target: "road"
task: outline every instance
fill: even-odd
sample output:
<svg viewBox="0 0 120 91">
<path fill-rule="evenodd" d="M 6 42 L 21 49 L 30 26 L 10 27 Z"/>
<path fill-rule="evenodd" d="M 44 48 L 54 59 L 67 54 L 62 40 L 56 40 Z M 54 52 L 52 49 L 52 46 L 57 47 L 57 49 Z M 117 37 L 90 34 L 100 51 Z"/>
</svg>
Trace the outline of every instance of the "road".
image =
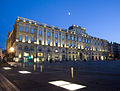
<svg viewBox="0 0 120 91">
<path fill-rule="evenodd" d="M 61 87 L 50 84 L 48 82 L 61 80 L 65 81 L 70 82 L 81 85 L 86 86 L 85 88 L 79 89 L 75 91 L 120 91 L 120 62 L 118 61 L 101 61 L 99 62 L 65 62 L 51 63 L 37 64 L 27 63 L 23 65 L 20 67 L 9 67 L 13 69 L 8 70 L 4 70 L 2 66 L 0 69 L 0 73 L 1 73 L 10 81 L 22 91 L 69 91 Z M 28 71 L 32 73 L 26 74 L 22 74 L 17 71 Z M 73 75 L 71 72 L 71 68 L 73 68 Z"/>
</svg>

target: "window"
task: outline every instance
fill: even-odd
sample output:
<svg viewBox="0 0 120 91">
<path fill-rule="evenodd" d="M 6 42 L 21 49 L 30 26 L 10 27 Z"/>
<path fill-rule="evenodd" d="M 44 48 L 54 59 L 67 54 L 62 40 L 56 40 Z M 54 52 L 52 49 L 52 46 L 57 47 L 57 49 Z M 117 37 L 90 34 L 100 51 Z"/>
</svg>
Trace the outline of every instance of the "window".
<svg viewBox="0 0 120 91">
<path fill-rule="evenodd" d="M 72 36 L 72 42 L 74 40 L 74 36 Z"/>
<path fill-rule="evenodd" d="M 50 45 L 50 40 L 48 40 L 48 45 Z"/>
<path fill-rule="evenodd" d="M 72 43 L 72 47 L 74 47 L 74 43 Z"/>
<path fill-rule="evenodd" d="M 64 39 L 64 37 L 66 36 L 62 35 L 62 39 Z"/>
<path fill-rule="evenodd" d="M 75 33 L 77 30 L 78 29 L 74 29 Z"/>
<path fill-rule="evenodd" d="M 64 41 L 63 43 L 63 48 L 64 46 Z"/>
<path fill-rule="evenodd" d="M 22 35 L 19 35 L 19 41 L 22 41 Z"/>
<path fill-rule="evenodd" d="M 31 35 L 31 42 L 33 42 L 33 37 Z"/>
<path fill-rule="evenodd" d="M 25 46 L 24 50 L 28 51 L 29 48 L 27 47 L 29 46 Z"/>
<path fill-rule="evenodd" d="M 68 43 L 69 48 L 70 47 L 70 43 Z"/>
<path fill-rule="evenodd" d="M 39 31 L 39 35 L 42 35 L 42 31 L 40 29 Z"/>
<path fill-rule="evenodd" d="M 56 33 L 55 37 L 58 38 L 58 33 Z"/>
<path fill-rule="evenodd" d="M 20 26 L 20 31 L 22 31 L 22 26 Z"/>
<path fill-rule="evenodd" d="M 77 44 L 75 44 L 75 47 L 77 47 Z"/>
<path fill-rule="evenodd" d="M 81 42 L 81 37 L 79 37 L 79 42 Z"/>
<path fill-rule="evenodd" d="M 34 33 L 34 29 L 32 27 L 31 29 L 31 33 Z"/>
<path fill-rule="evenodd" d="M 70 40 L 70 35 L 68 35 L 68 40 Z"/>
<path fill-rule="evenodd" d="M 40 46 L 38 50 L 41 52 L 42 50 L 42 48 Z"/>
<path fill-rule="evenodd" d="M 85 39 L 83 37 L 83 42 L 85 42 Z"/>
<path fill-rule="evenodd" d="M 75 38 L 75 41 L 77 41 L 77 35 Z"/>
<path fill-rule="evenodd" d="M 32 47 L 31 45 L 30 50 L 33 51 L 34 49 L 33 45 Z"/>
<path fill-rule="evenodd" d="M 56 46 L 58 46 L 58 42 L 56 40 Z"/>
<path fill-rule="evenodd" d="M 28 40 L 28 36 L 25 36 L 25 42 L 29 41 Z"/>
<path fill-rule="evenodd" d="M 79 33 L 81 33 L 81 30 L 79 30 Z"/>
<path fill-rule="evenodd" d="M 39 44 L 41 44 L 41 38 L 39 38 Z"/>
<path fill-rule="evenodd" d="M 51 34 L 49 33 L 51 32 L 48 32 L 48 36 L 49 38 Z"/>
<path fill-rule="evenodd" d="M 28 28 L 26 26 L 25 31 L 26 32 L 28 32 Z"/>
<path fill-rule="evenodd" d="M 55 49 L 55 52 L 58 53 L 58 49 Z"/>
</svg>

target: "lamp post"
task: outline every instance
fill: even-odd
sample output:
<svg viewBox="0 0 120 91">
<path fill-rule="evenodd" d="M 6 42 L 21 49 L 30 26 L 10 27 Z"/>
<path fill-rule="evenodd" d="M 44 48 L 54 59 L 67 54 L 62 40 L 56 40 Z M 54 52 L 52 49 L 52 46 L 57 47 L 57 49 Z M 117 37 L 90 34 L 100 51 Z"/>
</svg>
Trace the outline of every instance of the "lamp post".
<svg viewBox="0 0 120 91">
<path fill-rule="evenodd" d="M 14 48 L 12 47 L 11 46 L 10 50 L 12 57 L 11 56 L 12 60 L 13 62 L 13 56 Z"/>
</svg>

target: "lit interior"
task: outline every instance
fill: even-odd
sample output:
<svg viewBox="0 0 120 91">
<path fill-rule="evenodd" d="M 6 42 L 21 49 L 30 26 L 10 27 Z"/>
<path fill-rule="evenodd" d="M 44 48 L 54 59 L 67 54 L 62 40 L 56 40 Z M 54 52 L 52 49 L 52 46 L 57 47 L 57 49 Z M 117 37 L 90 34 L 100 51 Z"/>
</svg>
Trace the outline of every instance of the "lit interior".
<svg viewBox="0 0 120 91">
<path fill-rule="evenodd" d="M 17 71 L 22 74 L 27 74 L 32 73 L 28 71 Z"/>
<path fill-rule="evenodd" d="M 12 69 L 9 67 L 3 67 L 3 69 L 8 70 Z"/>
<path fill-rule="evenodd" d="M 65 81 L 59 80 L 61 81 L 57 81 L 47 82 L 53 85 L 58 86 L 65 89 L 72 91 L 80 89 L 87 87 L 82 85 L 72 83 Z"/>
</svg>

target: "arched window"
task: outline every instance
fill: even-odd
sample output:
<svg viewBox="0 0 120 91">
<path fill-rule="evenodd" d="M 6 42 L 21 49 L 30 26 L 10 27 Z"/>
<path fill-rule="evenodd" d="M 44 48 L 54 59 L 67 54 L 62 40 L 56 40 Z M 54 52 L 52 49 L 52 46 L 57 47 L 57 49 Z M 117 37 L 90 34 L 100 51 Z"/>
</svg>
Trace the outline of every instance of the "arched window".
<svg viewBox="0 0 120 91">
<path fill-rule="evenodd" d="M 18 49 L 21 50 L 22 50 L 22 46 L 19 46 Z"/>
<path fill-rule="evenodd" d="M 50 52 L 50 48 L 49 49 L 48 47 L 47 52 Z"/>
<path fill-rule="evenodd" d="M 42 50 L 42 48 L 40 46 L 38 50 L 41 52 Z"/>
<path fill-rule="evenodd" d="M 30 50 L 33 51 L 34 49 L 33 45 L 32 47 L 31 45 Z"/>
<path fill-rule="evenodd" d="M 25 46 L 24 50 L 28 51 L 29 50 L 28 46 Z"/>
</svg>

